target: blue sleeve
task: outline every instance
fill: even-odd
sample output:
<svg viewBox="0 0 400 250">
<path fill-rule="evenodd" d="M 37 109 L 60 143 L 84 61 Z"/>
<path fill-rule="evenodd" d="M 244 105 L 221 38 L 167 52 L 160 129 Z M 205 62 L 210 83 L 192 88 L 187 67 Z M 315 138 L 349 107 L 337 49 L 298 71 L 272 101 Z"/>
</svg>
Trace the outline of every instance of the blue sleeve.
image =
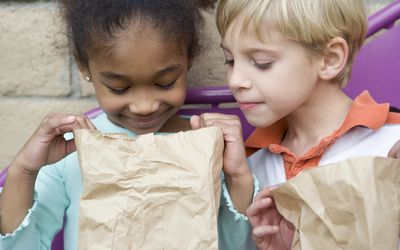
<svg viewBox="0 0 400 250">
<path fill-rule="evenodd" d="M 34 250 L 45 249 L 50 249 L 51 243 L 55 235 L 63 226 L 64 212 L 69 203 L 64 186 L 64 179 L 63 175 L 64 171 L 64 159 L 56 164 L 43 167 L 39 173 L 35 185 L 35 190 L 34 203 L 31 209 L 29 209 L 26 216 L 20 226 L 13 232 L 9 234 L 0 235 L 0 250 L 19 249 L 30 249 Z"/>
<path fill-rule="evenodd" d="M 250 223 L 245 215 L 238 212 L 234 207 L 231 199 L 225 182 L 224 177 L 222 177 L 222 192 L 218 218 L 219 250 L 252 250 L 257 248 L 252 241 L 251 232 L 252 229 Z M 257 194 L 259 190 L 259 185 L 257 179 L 253 176 L 254 181 L 254 185 L 253 200 L 256 193 Z"/>
</svg>

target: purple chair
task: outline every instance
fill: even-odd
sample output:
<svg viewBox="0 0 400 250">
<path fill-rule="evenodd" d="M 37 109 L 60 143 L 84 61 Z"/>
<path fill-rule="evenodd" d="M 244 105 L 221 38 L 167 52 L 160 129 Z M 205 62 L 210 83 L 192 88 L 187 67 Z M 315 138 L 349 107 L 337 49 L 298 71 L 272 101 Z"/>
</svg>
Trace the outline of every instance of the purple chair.
<svg viewBox="0 0 400 250">
<path fill-rule="evenodd" d="M 400 0 L 397 0 L 381 10 L 370 16 L 368 20 L 369 24 L 367 36 L 371 39 L 361 49 L 355 60 L 349 84 L 344 90 L 352 99 L 364 90 L 367 89 L 378 103 L 387 102 L 396 107 L 400 108 L 400 25 L 394 23 L 400 19 Z M 384 32 L 374 37 L 373 36 L 379 32 Z"/>
</svg>

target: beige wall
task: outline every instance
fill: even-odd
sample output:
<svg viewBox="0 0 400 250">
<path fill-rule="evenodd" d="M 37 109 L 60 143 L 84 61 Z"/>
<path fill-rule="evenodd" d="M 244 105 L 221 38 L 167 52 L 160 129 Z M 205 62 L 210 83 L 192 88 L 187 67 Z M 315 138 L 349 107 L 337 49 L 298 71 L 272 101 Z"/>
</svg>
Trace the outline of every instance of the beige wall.
<svg viewBox="0 0 400 250">
<path fill-rule="evenodd" d="M 62 26 L 58 19 L 57 6 L 53 3 L 45 3 L 41 2 L 20 4 L 0 2 L 0 122 L 0 169 L 8 164 L 19 149 L 29 137 L 47 112 L 81 113 L 97 106 L 91 86 L 80 78 L 72 59 L 67 53 Z M 224 78 L 223 56 L 219 47 L 220 39 L 215 27 L 213 14 L 205 13 L 206 21 L 205 53 L 195 63 L 190 73 L 190 86 L 211 85 L 224 85 Z M 391 0 L 369 0 L 372 12 Z"/>
</svg>

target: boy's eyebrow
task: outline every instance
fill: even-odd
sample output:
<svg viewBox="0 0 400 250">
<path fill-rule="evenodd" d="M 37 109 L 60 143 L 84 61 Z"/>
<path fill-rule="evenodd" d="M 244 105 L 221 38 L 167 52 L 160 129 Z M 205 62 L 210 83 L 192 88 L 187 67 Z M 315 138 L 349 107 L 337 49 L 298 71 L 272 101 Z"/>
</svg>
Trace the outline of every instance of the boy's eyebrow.
<svg viewBox="0 0 400 250">
<path fill-rule="evenodd" d="M 122 74 L 111 72 L 100 72 L 100 75 L 107 78 L 112 79 L 121 80 L 129 82 L 132 82 L 132 79 L 128 76 Z M 158 71 L 154 74 L 154 78 L 160 77 L 161 76 L 170 72 L 173 72 L 181 68 L 181 65 L 177 64 L 173 64 L 175 65 L 170 65 Z"/>
<path fill-rule="evenodd" d="M 261 52 L 270 54 L 275 55 L 279 54 L 277 53 L 279 52 L 272 49 L 262 48 L 264 47 L 252 46 L 254 47 L 250 47 L 243 49 L 245 53 L 252 53 Z M 224 50 L 230 51 L 229 50 L 223 43 L 222 43 L 221 42 L 220 47 Z"/>
</svg>

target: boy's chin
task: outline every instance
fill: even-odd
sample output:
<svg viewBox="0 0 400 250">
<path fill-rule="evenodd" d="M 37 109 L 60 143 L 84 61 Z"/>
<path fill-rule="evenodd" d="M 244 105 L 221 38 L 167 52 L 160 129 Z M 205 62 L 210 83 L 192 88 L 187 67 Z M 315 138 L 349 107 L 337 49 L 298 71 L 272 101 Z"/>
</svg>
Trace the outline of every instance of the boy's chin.
<svg viewBox="0 0 400 250">
<path fill-rule="evenodd" d="M 272 125 L 278 121 L 272 120 L 264 120 L 256 117 L 252 117 L 252 118 L 246 116 L 246 121 L 247 119 L 248 123 L 257 128 L 263 128 L 268 127 Z"/>
</svg>

